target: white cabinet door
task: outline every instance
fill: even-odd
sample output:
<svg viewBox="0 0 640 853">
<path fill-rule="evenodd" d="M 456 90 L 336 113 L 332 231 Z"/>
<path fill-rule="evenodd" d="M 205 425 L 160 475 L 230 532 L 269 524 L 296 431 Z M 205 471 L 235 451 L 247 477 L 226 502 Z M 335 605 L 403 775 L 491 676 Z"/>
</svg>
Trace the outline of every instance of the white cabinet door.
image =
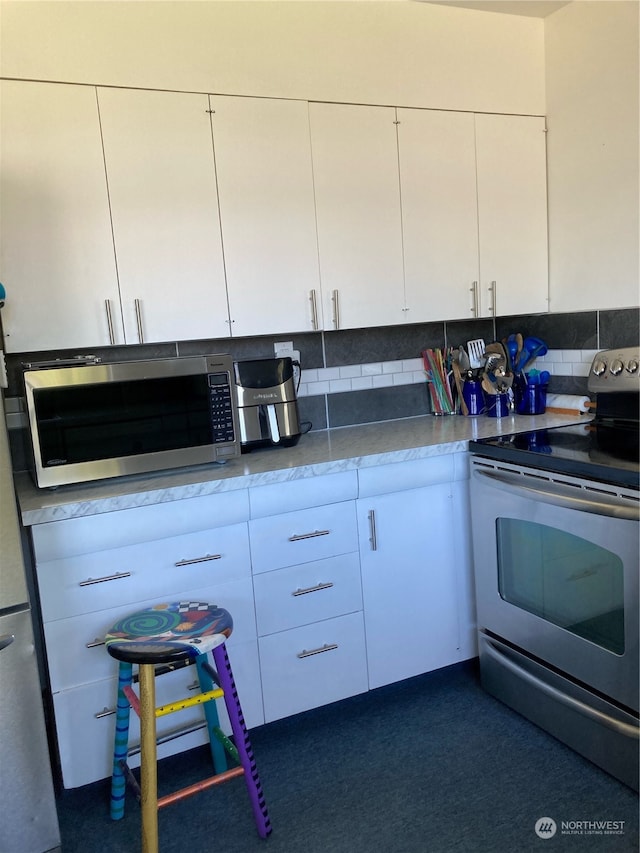
<svg viewBox="0 0 640 853">
<path fill-rule="evenodd" d="M 405 322 L 402 240 L 395 115 L 394 108 L 337 104 L 311 103 L 310 108 L 311 132 L 321 280 L 324 306 L 325 329 L 341 329 L 400 324 Z"/>
<path fill-rule="evenodd" d="M 322 327 L 317 244 L 308 109 L 307 103 L 287 100 L 210 96 L 232 335 L 241 336 L 311 331 Z"/>
<path fill-rule="evenodd" d="M 207 95 L 169 92 L 98 88 L 98 93 L 115 244 L 127 343 L 225 337 L 229 335 L 228 314 L 209 108 Z"/>
<path fill-rule="evenodd" d="M 419 109 L 398 109 L 398 142 L 402 206 L 406 303 L 406 321 L 410 323 L 434 321 L 474 316 L 474 286 L 478 279 L 478 233 L 474 128 L 473 114 Z"/>
<path fill-rule="evenodd" d="M 546 192 L 546 149 L 545 120 L 540 117 L 479 114 L 475 116 L 478 195 L 480 263 L 479 313 L 483 316 L 536 313 L 548 311 L 547 197 Z"/>
<path fill-rule="evenodd" d="M 423 488 L 357 500 L 365 625 L 370 689 L 451 664 L 469 655 L 461 654 L 458 607 L 458 569 L 455 564 L 454 539 L 457 525 L 465 522 L 454 517 L 450 483 L 444 483 Z"/>
<path fill-rule="evenodd" d="M 123 342 L 123 335 L 96 95 L 92 87 L 3 80 L 1 85 L 0 148 L 0 234 L 0 277 L 8 293 L 2 317 L 7 351 L 11 352 L 97 346 Z M 111 312 L 113 335 L 110 339 L 107 309 Z"/>
</svg>

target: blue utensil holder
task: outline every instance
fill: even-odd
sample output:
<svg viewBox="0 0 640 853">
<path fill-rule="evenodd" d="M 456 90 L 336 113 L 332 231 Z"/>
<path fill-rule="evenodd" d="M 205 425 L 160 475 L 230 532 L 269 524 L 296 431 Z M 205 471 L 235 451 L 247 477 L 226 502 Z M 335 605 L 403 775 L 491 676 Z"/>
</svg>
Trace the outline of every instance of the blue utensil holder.
<svg viewBox="0 0 640 853">
<path fill-rule="evenodd" d="M 517 414 L 530 415 L 536 415 L 545 413 L 546 409 L 546 404 L 548 384 L 544 384 L 527 382 L 525 376 L 518 376 L 514 385 L 514 392 L 515 410 Z"/>
<path fill-rule="evenodd" d="M 494 418 L 499 418 L 508 416 L 509 412 L 509 395 L 506 393 L 499 393 L 495 394 L 485 394 L 485 400 L 486 416 Z"/>
<path fill-rule="evenodd" d="M 485 402 L 481 382 L 476 380 L 468 380 L 463 383 L 462 395 L 468 411 L 468 416 L 477 416 L 485 413 Z"/>
</svg>

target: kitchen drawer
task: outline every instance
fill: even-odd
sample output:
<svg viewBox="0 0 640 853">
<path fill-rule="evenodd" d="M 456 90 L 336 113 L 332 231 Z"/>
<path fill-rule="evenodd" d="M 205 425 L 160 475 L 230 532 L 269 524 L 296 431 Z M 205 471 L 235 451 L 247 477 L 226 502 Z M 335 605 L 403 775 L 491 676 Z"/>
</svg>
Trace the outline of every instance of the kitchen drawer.
<svg viewBox="0 0 640 853">
<path fill-rule="evenodd" d="M 321 506 L 275 516 L 251 520 L 249 524 L 252 568 L 254 574 L 321 559 L 358 550 L 358 538 L 354 501 Z"/>
<path fill-rule="evenodd" d="M 37 561 L 48 561 L 81 554 L 89 554 L 105 550 L 227 526 L 248 520 L 249 516 L 248 490 L 244 489 L 149 505 L 34 525 L 31 529 L 33 542 Z"/>
<path fill-rule="evenodd" d="M 306 626 L 263 637 L 258 640 L 260 654 L 265 720 L 268 722 L 364 692 L 368 689 L 364 630 L 362 613 L 353 613 Z"/>
<path fill-rule="evenodd" d="M 328 504 L 356 499 L 358 490 L 357 472 L 354 470 L 293 480 L 288 480 L 285 484 L 279 483 L 249 488 L 250 511 L 252 519 L 265 517 Z"/>
<path fill-rule="evenodd" d="M 104 637 L 108 629 L 119 619 L 136 609 L 161 603 L 162 599 L 155 597 L 132 605 L 122 605 L 112 608 L 48 622 L 44 624 L 44 630 L 51 687 L 54 692 L 75 687 L 94 681 L 114 677 L 117 671 L 117 663 L 107 652 L 104 643 Z M 234 624 L 233 632 L 228 642 L 230 656 L 235 645 L 255 639 L 256 631 L 251 577 L 209 587 L 189 591 L 189 596 L 177 595 L 171 600 L 187 599 L 217 604 L 228 609 L 232 616 Z"/>
<path fill-rule="evenodd" d="M 359 556 L 356 552 L 261 574 L 254 576 L 254 587 L 258 635 L 265 635 L 297 627 L 344 614 L 362 610 L 362 595 Z"/>
<path fill-rule="evenodd" d="M 250 576 L 250 559 L 246 523 L 125 547 L 44 562 L 37 561 L 37 574 L 44 622 L 148 600 L 152 596 L 158 600 L 174 594 L 181 597 L 189 590 L 226 582 L 230 580 Z"/>
<path fill-rule="evenodd" d="M 73 788 L 109 777 L 112 771 L 115 714 L 109 712 L 115 709 L 117 682 L 115 678 L 56 693 L 53 697 L 58 744 L 64 787 Z M 247 728 L 264 723 L 256 642 L 238 644 L 229 654 Z M 190 695 L 189 687 L 197 680 L 195 667 L 188 667 L 156 679 L 156 705 Z M 208 742 L 206 730 L 201 729 L 196 732 L 176 739 L 158 747 L 159 759 Z M 158 734 L 169 731 L 188 723 L 204 720 L 202 705 L 158 719 Z M 139 743 L 139 721 L 132 711 L 130 743 Z M 218 705 L 221 726 L 228 735 L 231 731 L 226 711 L 220 701 Z M 129 763 L 133 767 L 139 766 L 139 756 L 132 756 Z"/>
</svg>

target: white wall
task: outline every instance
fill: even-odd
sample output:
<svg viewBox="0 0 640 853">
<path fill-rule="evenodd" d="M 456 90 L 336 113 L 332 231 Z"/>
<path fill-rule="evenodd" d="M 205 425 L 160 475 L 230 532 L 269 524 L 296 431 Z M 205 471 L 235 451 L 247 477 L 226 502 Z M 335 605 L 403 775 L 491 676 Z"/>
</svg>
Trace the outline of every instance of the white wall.
<svg viewBox="0 0 640 853">
<path fill-rule="evenodd" d="M 639 305 L 639 115 L 638 2 L 577 0 L 545 19 L 548 138 L 548 178 L 550 287 L 550 310 L 558 311 Z"/>
<path fill-rule="evenodd" d="M 2 0 L 0 7 L 0 76 L 32 79 L 251 95 L 542 115 L 544 111 L 544 25 L 540 19 L 473 11 L 415 2 L 244 2 L 135 1 L 125 2 L 77 2 Z"/>
</svg>

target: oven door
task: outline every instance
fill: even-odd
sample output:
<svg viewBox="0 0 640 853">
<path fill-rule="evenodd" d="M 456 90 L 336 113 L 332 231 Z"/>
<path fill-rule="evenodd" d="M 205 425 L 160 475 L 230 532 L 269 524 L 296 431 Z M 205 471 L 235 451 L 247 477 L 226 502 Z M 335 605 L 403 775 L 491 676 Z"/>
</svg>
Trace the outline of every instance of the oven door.
<svg viewBox="0 0 640 853">
<path fill-rule="evenodd" d="M 471 460 L 471 497 L 478 621 L 479 629 L 500 639 L 630 710 L 638 712 L 638 632 L 639 501 L 638 492 L 476 457 Z"/>
</svg>

